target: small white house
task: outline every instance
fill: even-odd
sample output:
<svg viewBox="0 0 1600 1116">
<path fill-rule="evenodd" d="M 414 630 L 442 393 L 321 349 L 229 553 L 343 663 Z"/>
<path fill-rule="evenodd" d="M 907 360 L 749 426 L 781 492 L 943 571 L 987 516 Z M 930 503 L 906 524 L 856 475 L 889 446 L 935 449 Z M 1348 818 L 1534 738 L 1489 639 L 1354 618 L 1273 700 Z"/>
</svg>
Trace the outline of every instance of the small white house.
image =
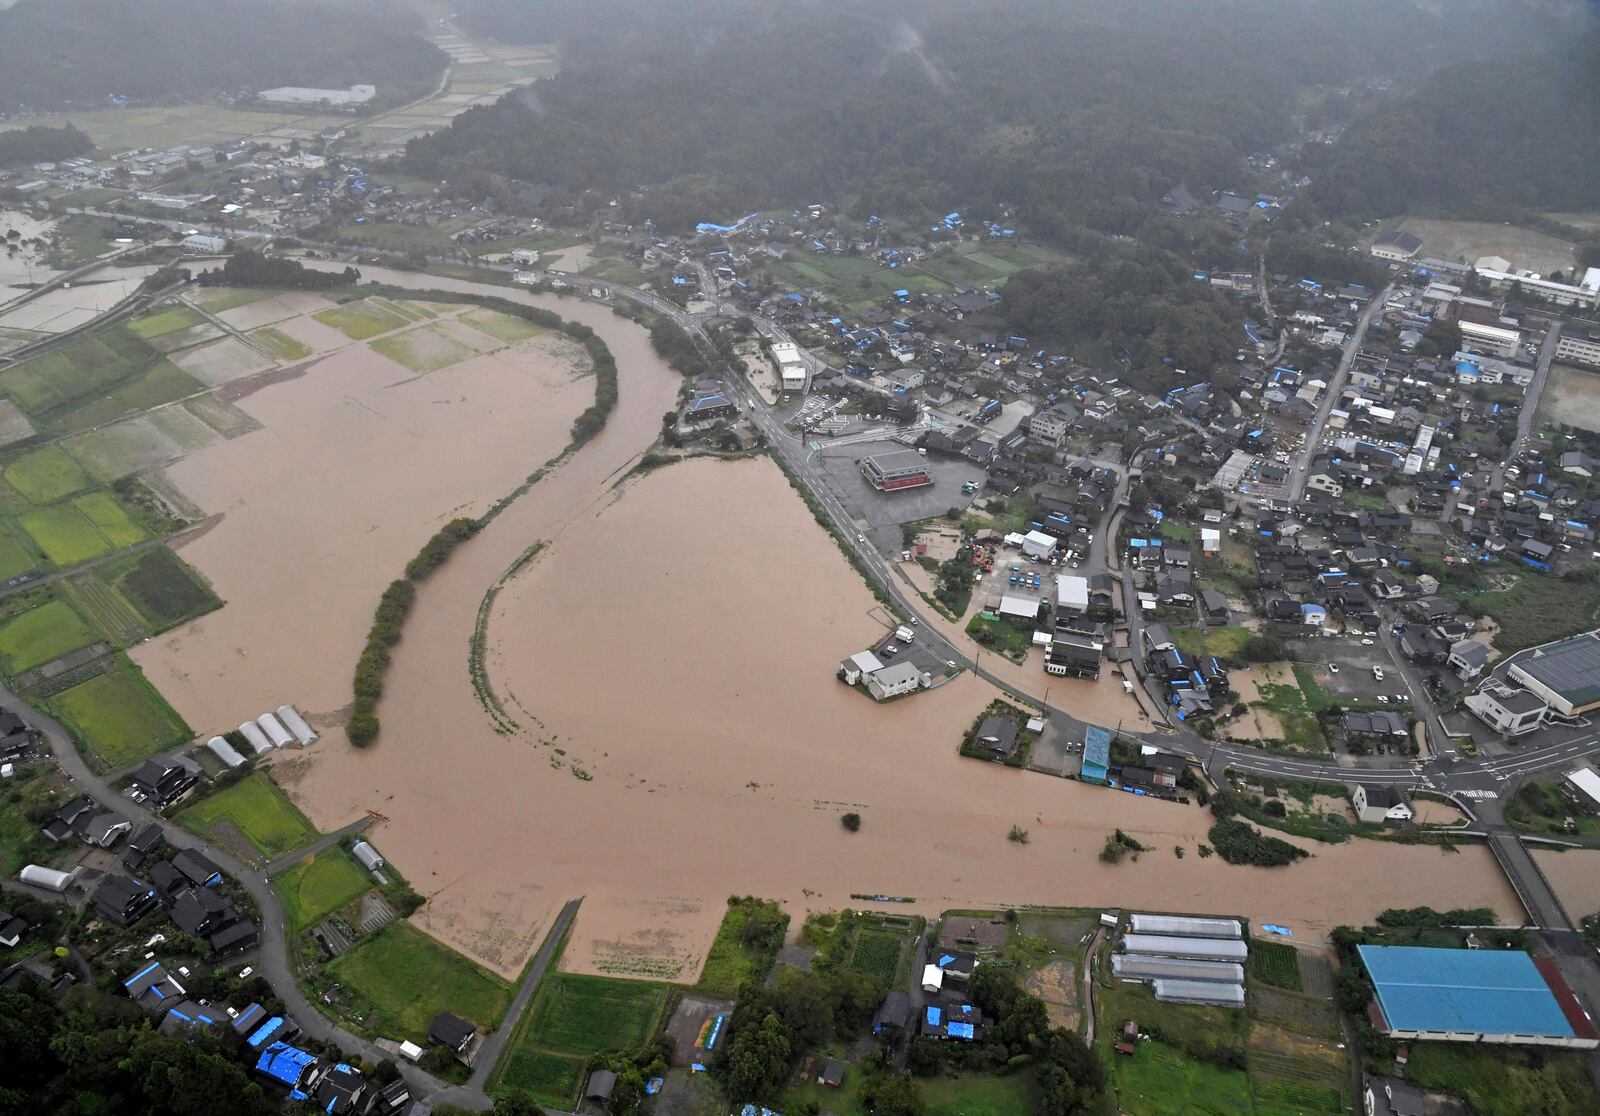
<svg viewBox="0 0 1600 1116">
<path fill-rule="evenodd" d="M 1384 824 L 1410 821 L 1414 815 L 1414 811 L 1401 789 L 1391 784 L 1370 784 L 1358 783 L 1351 789 L 1352 803 L 1358 819 L 1363 823 Z"/>
<path fill-rule="evenodd" d="M 184 254 L 195 255 L 216 255 L 225 252 L 227 243 L 224 238 L 201 234 L 193 234 L 183 238 L 180 245 L 181 250 Z"/>
<path fill-rule="evenodd" d="M 944 980 L 944 972 L 937 964 L 927 964 L 922 977 L 922 988 L 925 993 L 938 993 L 942 988 Z"/>
</svg>

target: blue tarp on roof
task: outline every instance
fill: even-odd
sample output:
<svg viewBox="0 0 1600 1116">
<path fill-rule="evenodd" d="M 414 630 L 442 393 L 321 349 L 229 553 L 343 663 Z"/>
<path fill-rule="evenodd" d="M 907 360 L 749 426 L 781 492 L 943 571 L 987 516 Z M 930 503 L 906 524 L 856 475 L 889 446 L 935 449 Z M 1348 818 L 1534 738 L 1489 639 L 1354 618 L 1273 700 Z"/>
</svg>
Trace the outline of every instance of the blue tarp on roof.
<svg viewBox="0 0 1600 1116">
<path fill-rule="evenodd" d="M 937 1027 L 942 1023 L 942 1010 L 936 1006 L 928 1006 L 926 1009 L 926 1018 L 928 1025 Z"/>
<path fill-rule="evenodd" d="M 153 962 L 124 982 L 124 986 L 128 987 L 145 975 L 160 966 L 160 962 Z"/>
<path fill-rule="evenodd" d="M 939 967 L 943 967 L 952 963 L 955 959 L 955 955 L 946 953 L 940 956 L 938 960 Z"/>
<path fill-rule="evenodd" d="M 951 1023 L 947 1028 L 947 1033 L 950 1037 L 970 1040 L 974 1038 L 974 1025 L 970 1023 Z"/>
<path fill-rule="evenodd" d="M 1374 983 L 1380 1005 L 1392 1029 L 1476 1034 L 1571 1037 L 1574 1033 L 1557 999 L 1527 953 L 1519 951 L 1362 946 L 1357 949 Z"/>
<path fill-rule="evenodd" d="M 283 1043 L 272 1043 L 261 1055 L 256 1065 L 258 1071 L 284 1084 L 292 1087 L 298 1084 L 306 1068 L 315 1062 L 315 1056 Z"/>
<path fill-rule="evenodd" d="M 261 1025 L 247 1040 L 248 1045 L 254 1048 L 260 1048 L 262 1044 L 270 1041 L 273 1035 L 283 1028 L 285 1021 L 284 1017 L 274 1016 Z"/>
</svg>

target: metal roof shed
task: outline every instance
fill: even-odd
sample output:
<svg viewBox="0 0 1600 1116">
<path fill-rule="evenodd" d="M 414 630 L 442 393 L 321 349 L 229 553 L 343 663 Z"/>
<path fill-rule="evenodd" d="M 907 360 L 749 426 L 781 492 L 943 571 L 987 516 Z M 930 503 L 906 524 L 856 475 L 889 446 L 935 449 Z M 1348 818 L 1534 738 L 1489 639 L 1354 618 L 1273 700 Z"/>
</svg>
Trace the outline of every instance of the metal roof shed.
<svg viewBox="0 0 1600 1116">
<path fill-rule="evenodd" d="M 1158 979 L 1153 982 L 1153 988 L 1156 999 L 1163 1003 L 1198 1004 L 1242 1008 L 1246 1002 L 1243 985 L 1192 981 Z"/>
<path fill-rule="evenodd" d="M 1239 939 L 1243 937 L 1242 924 L 1236 919 L 1163 915 L 1153 914 L 1133 914 L 1130 920 L 1132 932 L 1136 934 L 1168 935 L 1172 936 Z"/>
<path fill-rule="evenodd" d="M 1249 954 L 1244 941 L 1142 934 L 1126 934 L 1123 940 L 1124 952 L 1130 955 L 1145 956 L 1162 956 L 1192 959 L 1244 962 Z"/>
</svg>

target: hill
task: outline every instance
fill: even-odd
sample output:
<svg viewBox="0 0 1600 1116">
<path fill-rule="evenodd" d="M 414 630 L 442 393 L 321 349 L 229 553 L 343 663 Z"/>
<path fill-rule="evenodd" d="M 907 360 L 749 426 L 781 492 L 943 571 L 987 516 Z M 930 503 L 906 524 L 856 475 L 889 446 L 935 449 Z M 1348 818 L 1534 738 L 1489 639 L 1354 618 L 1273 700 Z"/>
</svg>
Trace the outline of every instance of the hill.
<svg viewBox="0 0 1600 1116">
<path fill-rule="evenodd" d="M 147 102 L 169 102 L 284 85 L 343 87 L 362 82 L 378 86 L 380 93 L 426 87 L 442 70 L 448 58 L 419 35 L 421 20 L 394 0 L 68 0 L 23 0 L 0 14 L 0 112 L 102 106 L 114 95 Z"/>
</svg>

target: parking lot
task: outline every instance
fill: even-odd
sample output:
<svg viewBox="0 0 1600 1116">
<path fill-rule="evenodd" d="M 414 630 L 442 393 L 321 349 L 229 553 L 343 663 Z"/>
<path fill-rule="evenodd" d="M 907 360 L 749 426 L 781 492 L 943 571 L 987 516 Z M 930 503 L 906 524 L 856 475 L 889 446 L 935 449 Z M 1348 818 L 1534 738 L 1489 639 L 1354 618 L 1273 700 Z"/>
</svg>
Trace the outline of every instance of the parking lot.
<svg viewBox="0 0 1600 1116">
<path fill-rule="evenodd" d="M 973 497 L 962 493 L 962 487 L 967 481 L 984 479 L 985 471 L 973 462 L 932 455 L 923 458 L 934 484 L 884 493 L 872 487 L 862 474 L 859 462 L 869 456 L 907 449 L 903 444 L 887 440 L 823 447 L 811 458 L 818 472 L 858 524 L 863 524 L 876 549 L 892 555 L 902 550 L 900 524 L 941 515 L 952 507 L 968 507 Z"/>
<path fill-rule="evenodd" d="M 1402 675 L 1394 666 L 1383 646 L 1374 639 L 1369 647 L 1353 636 L 1297 641 L 1290 644 L 1289 659 L 1309 666 L 1316 681 L 1335 702 L 1380 702 L 1380 697 L 1389 697 L 1389 703 L 1404 708 L 1411 700 Z M 1375 666 L 1385 673 L 1382 681 L 1377 680 L 1372 672 Z"/>
</svg>

